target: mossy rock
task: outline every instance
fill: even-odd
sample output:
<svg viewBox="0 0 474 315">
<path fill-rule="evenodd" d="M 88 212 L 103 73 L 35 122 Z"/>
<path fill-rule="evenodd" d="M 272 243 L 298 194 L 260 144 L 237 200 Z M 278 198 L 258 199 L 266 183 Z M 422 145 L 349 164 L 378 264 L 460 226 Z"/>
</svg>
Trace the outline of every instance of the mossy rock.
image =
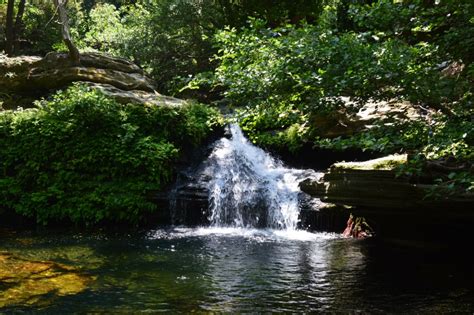
<svg viewBox="0 0 474 315">
<path fill-rule="evenodd" d="M 403 164 L 407 164 L 407 155 L 405 154 L 400 155 L 395 154 L 380 158 L 366 161 L 362 162 L 342 162 L 336 163 L 330 168 L 333 170 L 339 170 L 337 169 L 346 170 L 393 170 L 397 167 Z"/>
</svg>

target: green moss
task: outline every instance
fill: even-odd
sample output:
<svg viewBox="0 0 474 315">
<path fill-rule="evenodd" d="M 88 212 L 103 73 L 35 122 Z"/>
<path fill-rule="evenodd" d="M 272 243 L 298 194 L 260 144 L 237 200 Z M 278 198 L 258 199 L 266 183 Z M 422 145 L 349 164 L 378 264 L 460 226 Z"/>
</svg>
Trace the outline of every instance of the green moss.
<svg viewBox="0 0 474 315">
<path fill-rule="evenodd" d="M 333 168 L 337 169 L 356 170 L 394 170 L 401 165 L 407 163 L 407 155 L 405 154 L 401 155 L 395 154 L 384 157 L 367 161 L 361 162 L 341 162 L 333 164 Z"/>
</svg>

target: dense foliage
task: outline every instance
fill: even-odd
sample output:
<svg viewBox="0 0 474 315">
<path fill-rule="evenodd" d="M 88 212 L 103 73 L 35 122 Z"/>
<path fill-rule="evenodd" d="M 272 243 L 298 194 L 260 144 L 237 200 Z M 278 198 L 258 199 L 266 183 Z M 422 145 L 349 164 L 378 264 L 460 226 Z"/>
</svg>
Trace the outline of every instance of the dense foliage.
<svg viewBox="0 0 474 315">
<path fill-rule="evenodd" d="M 268 24 L 278 25 L 288 18 L 316 17 L 321 10 L 322 1 L 279 1 L 277 5 L 270 1 L 218 1 L 212 0 L 192 1 L 162 0 L 160 1 L 139 1 L 133 5 L 122 5 L 117 7 L 113 4 L 97 3 L 88 14 L 88 18 L 76 22 L 76 28 L 81 46 L 85 49 L 95 49 L 130 58 L 145 67 L 160 84 L 160 90 L 173 94 L 195 74 L 213 69 L 215 65 L 210 59 L 216 51 L 212 44 L 213 35 L 225 25 L 240 26 L 245 24 L 249 16 L 265 18 Z"/>
<path fill-rule="evenodd" d="M 267 0 L 263 1 L 243 0 L 193 0 L 185 1 L 177 0 L 131 1 L 121 0 L 111 1 L 83 0 L 67 2 L 73 37 L 81 50 L 92 50 L 110 53 L 115 55 L 132 59 L 146 69 L 158 81 L 160 90 L 168 94 L 177 92 L 194 75 L 200 72 L 212 70 L 216 65 L 210 59 L 216 51 L 212 44 L 212 39 L 215 33 L 226 25 L 235 26 L 245 25 L 249 16 L 266 19 L 268 25 L 277 26 L 288 20 L 296 22 L 303 19 L 316 20 L 322 10 L 324 0 L 285 0 L 276 2 Z M 24 16 L 19 48 L 17 53 L 44 54 L 52 50 L 66 50 L 65 46 L 61 43 L 56 12 L 50 1 L 28 3 Z M 0 51 L 3 43 L 3 29 L 6 4 L 0 3 Z"/>
<path fill-rule="evenodd" d="M 155 210 L 156 206 L 146 198 L 147 191 L 160 189 L 169 182 L 173 174 L 173 167 L 184 148 L 199 144 L 220 121 L 216 110 L 197 104 L 176 108 L 136 105 L 121 105 L 85 87 L 78 86 L 58 93 L 51 100 L 37 102 L 37 108 L 20 111 L 0 111 L 0 149 L 2 156 L 0 163 L 0 204 L 8 210 L 33 218 L 42 223 L 64 219 L 74 222 L 95 223 L 103 220 L 137 222 L 148 212 Z"/>
<path fill-rule="evenodd" d="M 72 35 L 81 51 L 94 50 L 132 59 L 156 80 L 161 92 L 197 97 L 237 107 L 239 123 L 253 142 L 276 151 L 290 149 L 296 155 L 303 146 L 342 150 L 353 148 L 380 154 L 407 152 L 410 156 L 409 164 L 398 170 L 417 179 L 429 175 L 444 193 L 472 192 L 474 188 L 473 162 L 474 28 L 474 5 L 469 1 L 435 0 L 322 0 L 318 1 L 296 0 L 275 1 L 233 0 L 104 0 L 82 0 L 68 3 Z M 130 124 L 135 146 L 155 147 L 162 153 L 157 165 L 171 165 L 186 136 L 205 133 L 203 121 L 193 119 L 201 115 L 195 111 L 202 110 L 203 117 L 215 117 L 205 108 L 196 106 L 166 113 L 161 109 L 144 109 L 148 115 L 141 123 Z M 54 6 L 47 1 L 28 4 L 24 14 L 16 53 L 44 54 L 51 50 L 63 50 Z M 2 131 L 12 143 L 23 143 L 10 137 L 20 132 L 42 140 L 43 124 L 50 121 L 54 106 L 42 104 L 37 110 L 2 114 Z M 370 128 L 349 126 L 361 108 L 369 102 L 409 103 L 417 113 L 416 117 L 399 119 L 385 118 L 370 123 Z M 158 134 L 148 126 L 146 144 L 137 140 L 146 134 L 136 133 L 134 128 L 141 132 L 146 120 L 160 125 L 168 120 L 175 121 L 184 134 Z M 8 174 L 15 165 L 11 156 L 2 164 L 7 175 L 3 180 L 16 180 L 11 183 L 3 182 L 4 187 L 10 187 L 2 196 L 15 196 L 14 189 L 19 188 L 17 173 Z M 34 202 L 60 202 L 43 198 L 50 188 L 30 184 L 37 181 L 25 178 L 21 183 L 33 193 L 40 187 L 46 193 Z M 65 96 L 57 96 L 50 104 L 76 104 L 69 93 Z M 97 147 L 102 138 L 89 138 L 81 133 L 84 147 Z M 126 133 L 126 125 L 117 123 L 109 135 Z M 85 187 L 84 202 L 93 205 L 92 188 Z M 110 113 L 97 107 L 88 119 Z M 3 27 L 6 4 L 0 3 L 0 20 Z M 126 110 L 128 119 L 140 111 L 132 106 Z M 100 166 L 104 168 L 117 162 L 109 156 Z M 166 172 L 160 172 L 164 178 L 150 182 L 158 187 L 166 178 Z M 109 105 L 102 97 L 88 93 L 81 100 L 94 97 Z M 33 197 L 24 201 L 10 202 L 10 206 L 31 203 Z M 135 196 L 142 188 L 135 188 L 122 195 Z M 117 184 L 100 188 L 118 192 Z M 70 129 L 51 124 L 62 133 Z M 101 217 L 113 208 L 104 207 Z M 156 115 L 164 115 L 161 121 L 153 120 Z M 437 165 L 437 171 L 432 171 L 429 165 Z M 81 185 L 94 181 L 86 178 Z M 143 183 L 150 178 L 136 179 Z M 110 106 L 120 112 L 116 104 Z M 0 46 L 5 39 L 0 35 Z M 132 163 L 124 158 L 123 164 Z M 4 144 L 3 150 L 11 150 Z"/>
<path fill-rule="evenodd" d="M 253 142 L 271 149 L 288 148 L 296 153 L 301 146 L 308 145 L 339 150 L 354 148 L 382 153 L 409 152 L 412 160 L 402 171 L 412 175 L 424 172 L 432 160 L 451 165 L 452 171 L 434 174 L 436 181 L 450 193 L 472 191 L 474 187 L 472 170 L 474 127 L 472 116 L 474 77 L 472 54 L 466 50 L 466 45 L 472 49 L 474 20 L 472 19 L 473 5 L 465 3 L 447 2 L 428 5 L 415 1 L 410 5 L 388 1 L 378 1 L 371 4 L 353 4 L 347 7 L 346 16 L 350 27 L 338 28 L 337 9 L 328 6 L 320 22 L 315 24 L 286 25 L 269 29 L 263 20 L 253 20 L 247 28 L 227 28 L 215 36 L 219 52 L 216 59 L 219 63 L 214 73 L 203 73 L 187 86 L 191 89 L 204 85 L 222 90 L 225 101 L 240 108 L 240 123 Z M 359 132 L 347 128 L 347 133 L 337 136 L 326 134 L 324 124 L 332 123 L 344 126 L 340 118 L 356 119 L 355 114 L 368 102 L 387 101 L 408 102 L 418 111 L 420 119 L 382 120 L 373 123 L 370 129 Z"/>
</svg>

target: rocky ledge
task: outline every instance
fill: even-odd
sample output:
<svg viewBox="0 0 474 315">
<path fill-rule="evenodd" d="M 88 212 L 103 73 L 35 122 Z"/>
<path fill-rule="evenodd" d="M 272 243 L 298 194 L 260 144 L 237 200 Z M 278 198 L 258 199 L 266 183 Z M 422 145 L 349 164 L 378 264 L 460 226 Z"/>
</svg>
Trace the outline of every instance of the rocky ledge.
<svg viewBox="0 0 474 315">
<path fill-rule="evenodd" d="M 470 216 L 472 211 L 468 211 L 467 205 L 472 205 L 473 200 L 471 196 L 466 195 L 453 197 L 446 197 L 440 200 L 432 200 L 425 197 L 431 185 L 412 183 L 407 176 L 398 176 L 395 167 L 406 162 L 407 155 L 391 155 L 386 157 L 363 162 L 344 162 L 333 164 L 321 179 L 317 181 L 310 179 L 304 181 L 299 185 L 303 191 L 311 195 L 331 203 L 378 209 L 389 209 L 408 212 L 415 210 L 443 211 L 448 205 L 451 210 L 465 211 Z"/>
<path fill-rule="evenodd" d="M 407 155 L 392 155 L 386 157 L 363 162 L 345 162 L 333 164 L 320 180 L 308 179 L 300 183 L 301 190 L 326 202 L 350 207 L 347 214 L 351 212 L 359 216 L 364 216 L 376 229 L 378 235 L 386 238 L 415 240 L 430 240 L 450 237 L 454 235 L 459 239 L 463 231 L 468 231 L 468 227 L 474 223 L 474 195 L 448 196 L 434 200 L 426 197 L 427 193 L 432 186 L 427 184 L 411 183 L 410 178 L 403 176 L 397 176 L 396 166 L 405 163 L 407 159 Z"/>
<path fill-rule="evenodd" d="M 185 101 L 159 94 L 155 90 L 155 83 L 143 71 L 140 67 L 128 60 L 98 53 L 82 53 L 79 65 L 72 63 L 67 54 L 61 53 L 49 53 L 43 58 L 35 56 L 23 56 L 10 58 L 4 55 L 0 55 L 0 90 L 5 92 L 23 95 L 45 95 L 51 91 L 64 88 L 74 82 L 83 82 L 122 103 L 138 103 L 156 105 L 169 105 L 173 106 L 182 105 Z"/>
</svg>

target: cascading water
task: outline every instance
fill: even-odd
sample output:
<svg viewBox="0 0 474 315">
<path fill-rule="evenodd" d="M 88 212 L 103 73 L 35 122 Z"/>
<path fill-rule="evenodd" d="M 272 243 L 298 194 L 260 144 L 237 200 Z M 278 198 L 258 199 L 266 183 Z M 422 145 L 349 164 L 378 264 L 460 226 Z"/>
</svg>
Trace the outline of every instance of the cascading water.
<svg viewBox="0 0 474 315">
<path fill-rule="evenodd" d="M 244 136 L 239 126 L 232 123 L 229 127 L 231 134 L 231 139 L 222 138 L 217 144 L 209 158 L 211 163 L 213 178 L 209 183 L 210 222 L 214 226 L 253 227 L 265 227 L 279 229 L 295 230 L 298 222 L 299 210 L 298 197 L 301 192 L 298 185 L 301 180 L 310 176 L 316 176 L 316 173 L 310 171 L 285 168 L 281 162 L 271 156 L 266 152 L 250 143 Z"/>
</svg>

